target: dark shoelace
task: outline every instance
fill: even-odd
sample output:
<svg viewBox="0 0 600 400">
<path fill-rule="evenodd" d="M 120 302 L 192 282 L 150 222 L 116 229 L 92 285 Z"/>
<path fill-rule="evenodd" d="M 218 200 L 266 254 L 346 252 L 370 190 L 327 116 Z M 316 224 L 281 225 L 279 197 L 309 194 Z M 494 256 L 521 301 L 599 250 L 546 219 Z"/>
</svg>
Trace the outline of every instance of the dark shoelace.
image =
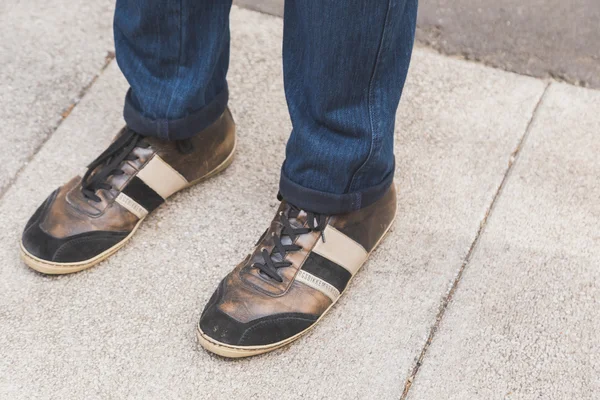
<svg viewBox="0 0 600 400">
<path fill-rule="evenodd" d="M 126 131 L 119 137 L 87 167 L 87 171 L 82 179 L 82 192 L 86 198 L 99 203 L 102 199 L 96 195 L 96 191 L 100 189 L 110 190 L 111 186 L 106 182 L 109 177 L 124 174 L 124 171 L 119 168 L 122 162 L 126 160 L 135 160 L 139 158 L 131 153 L 137 147 L 144 148 L 148 148 L 149 144 L 143 141 L 143 136 L 126 127 Z"/>
<path fill-rule="evenodd" d="M 279 282 L 284 282 L 278 272 L 279 268 L 287 267 L 292 265 L 291 261 L 286 261 L 285 257 L 288 252 L 294 252 L 302 249 L 301 246 L 294 244 L 295 239 L 300 235 L 312 232 L 321 232 L 321 239 L 325 242 L 323 231 L 327 224 L 327 217 L 316 213 L 307 212 L 307 217 L 308 227 L 294 228 L 290 224 L 289 220 L 298 216 L 301 210 L 292 205 L 287 216 L 280 212 L 280 222 L 283 226 L 279 235 L 272 233 L 275 246 L 270 253 L 267 249 L 262 249 L 261 254 L 265 263 L 254 263 L 252 266 L 256 268 L 269 277 Z M 291 243 L 284 245 L 283 241 Z"/>
<path fill-rule="evenodd" d="M 87 167 L 87 171 L 82 179 L 82 192 L 86 198 L 99 203 L 102 199 L 96 195 L 96 191 L 100 189 L 110 190 L 111 186 L 106 181 L 111 176 L 117 176 L 125 173 L 120 167 L 122 162 L 127 161 L 133 161 L 139 158 L 131 152 L 136 148 L 147 148 L 151 145 L 144 141 L 144 137 L 129 128 L 125 128 L 125 132 L 91 163 Z M 194 149 L 191 139 L 177 140 L 175 143 L 179 153 L 184 154 L 192 153 Z"/>
</svg>

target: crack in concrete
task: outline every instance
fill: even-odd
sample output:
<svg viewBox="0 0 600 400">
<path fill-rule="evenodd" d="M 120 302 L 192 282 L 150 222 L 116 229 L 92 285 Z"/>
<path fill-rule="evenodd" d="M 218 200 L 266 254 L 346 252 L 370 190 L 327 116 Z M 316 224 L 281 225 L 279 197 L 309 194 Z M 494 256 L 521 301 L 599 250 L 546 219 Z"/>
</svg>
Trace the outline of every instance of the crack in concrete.
<svg viewBox="0 0 600 400">
<path fill-rule="evenodd" d="M 547 83 L 533 110 L 532 115 L 520 140 L 510 156 L 508 166 L 492 200 L 480 224 L 479 228 L 463 262 L 449 290 L 444 298 L 443 298 L 434 323 L 430 329 L 428 337 L 411 372 L 407 378 L 404 387 L 400 400 L 406 400 L 412 385 L 424 361 L 424 359 L 444 317 L 447 308 L 457 290 L 459 284 L 466 268 L 470 262 L 485 230 L 486 225 L 509 178 L 515 164 L 525 144 L 537 117 L 540 108 L 547 92 L 552 83 Z"/>
<path fill-rule="evenodd" d="M 42 139 L 8 182 L 7 184 L 0 188 L 0 200 L 2 200 L 4 196 L 17 180 L 25 168 L 35 157 L 53 135 L 76 107 L 101 75 L 115 58 L 115 53 L 112 51 L 108 51 L 105 57 L 105 61 L 97 74 L 93 76 L 89 83 L 82 87 L 82 88 L 68 106 L 64 108 L 55 124 L 49 128 L 46 136 Z"/>
</svg>

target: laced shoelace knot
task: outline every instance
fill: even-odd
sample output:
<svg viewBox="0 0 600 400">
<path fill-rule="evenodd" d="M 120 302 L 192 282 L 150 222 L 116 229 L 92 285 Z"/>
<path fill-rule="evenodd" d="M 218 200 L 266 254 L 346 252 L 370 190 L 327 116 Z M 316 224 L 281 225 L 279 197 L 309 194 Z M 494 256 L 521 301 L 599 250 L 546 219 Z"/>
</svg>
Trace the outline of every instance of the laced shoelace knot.
<svg viewBox="0 0 600 400">
<path fill-rule="evenodd" d="M 106 182 L 110 176 L 116 176 L 125 174 L 120 165 L 125 161 L 134 161 L 139 158 L 132 151 L 136 148 L 146 148 L 151 147 L 149 143 L 144 141 L 144 137 L 131 129 L 127 127 L 123 133 L 102 153 L 93 161 L 88 165 L 88 169 L 82 179 L 81 186 L 82 193 L 86 198 L 98 203 L 102 199 L 95 193 L 100 189 L 110 190 L 112 186 Z M 190 139 L 176 141 L 176 146 L 180 154 L 189 154 L 195 149 Z"/>
<path fill-rule="evenodd" d="M 284 212 L 279 212 L 279 221 L 283 226 L 279 235 L 272 233 L 272 237 L 274 242 L 274 246 L 270 253 L 265 247 L 260 251 L 264 262 L 257 262 L 251 265 L 266 275 L 279 282 L 284 282 L 277 269 L 291 266 L 292 262 L 285 260 L 287 253 L 301 250 L 302 246 L 295 244 L 296 238 L 301 235 L 312 232 L 321 232 L 320 238 L 325 242 L 325 238 L 323 232 L 327 224 L 327 216 L 311 212 L 307 212 L 307 226 L 295 228 L 290 224 L 290 219 L 297 218 L 302 210 L 292 205 L 286 216 Z"/>
</svg>

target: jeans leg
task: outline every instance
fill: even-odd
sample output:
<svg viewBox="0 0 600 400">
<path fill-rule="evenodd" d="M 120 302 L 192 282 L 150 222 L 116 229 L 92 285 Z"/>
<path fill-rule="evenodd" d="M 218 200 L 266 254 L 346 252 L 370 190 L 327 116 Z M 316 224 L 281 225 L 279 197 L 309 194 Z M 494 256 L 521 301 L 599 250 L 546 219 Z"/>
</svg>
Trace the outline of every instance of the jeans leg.
<svg viewBox="0 0 600 400">
<path fill-rule="evenodd" d="M 124 116 L 127 123 L 132 129 L 144 135 L 154 136 L 169 140 L 182 139 L 192 136 L 211 124 L 224 112 L 228 98 L 226 77 L 229 61 L 229 13 L 232 0 L 117 0 L 114 22 L 114 31 L 117 63 L 131 86 L 125 98 Z"/>
<path fill-rule="evenodd" d="M 287 0 L 285 6 L 283 56 L 285 91 L 293 128 L 286 150 L 286 159 L 281 171 L 280 194 L 291 203 L 308 210 L 328 214 L 344 213 L 368 206 L 383 196 L 392 182 L 394 172 L 393 137 L 396 112 L 407 74 L 413 46 L 418 0 L 327 0 L 311 1 Z"/>
</svg>

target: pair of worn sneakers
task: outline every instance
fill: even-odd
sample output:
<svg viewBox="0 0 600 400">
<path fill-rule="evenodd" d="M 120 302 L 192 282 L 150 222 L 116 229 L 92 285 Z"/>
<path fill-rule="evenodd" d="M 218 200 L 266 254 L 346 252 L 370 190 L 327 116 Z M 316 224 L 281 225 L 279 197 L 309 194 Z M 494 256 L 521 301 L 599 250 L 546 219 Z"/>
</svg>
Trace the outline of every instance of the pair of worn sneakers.
<svg viewBox="0 0 600 400">
<path fill-rule="evenodd" d="M 227 357 L 245 357 L 268 352 L 294 341 L 314 326 L 341 296 L 351 280 L 391 226 L 396 213 L 396 193 L 393 185 L 380 200 L 368 207 L 346 214 L 328 216 L 302 210 L 283 200 L 274 218 L 249 255 L 221 281 L 202 313 L 197 329 L 199 343 L 209 351 Z M 77 272 L 94 266 L 114 253 L 130 239 L 147 215 L 161 205 L 170 196 L 223 170 L 231 163 L 236 145 L 235 124 L 228 109 L 214 124 L 190 139 L 170 142 L 142 136 L 127 128 L 123 129 L 108 148 L 90 164 L 84 177 L 76 177 L 50 195 L 28 221 L 22 236 L 21 253 L 26 264 L 37 271 L 48 274 L 65 274 Z"/>
</svg>

